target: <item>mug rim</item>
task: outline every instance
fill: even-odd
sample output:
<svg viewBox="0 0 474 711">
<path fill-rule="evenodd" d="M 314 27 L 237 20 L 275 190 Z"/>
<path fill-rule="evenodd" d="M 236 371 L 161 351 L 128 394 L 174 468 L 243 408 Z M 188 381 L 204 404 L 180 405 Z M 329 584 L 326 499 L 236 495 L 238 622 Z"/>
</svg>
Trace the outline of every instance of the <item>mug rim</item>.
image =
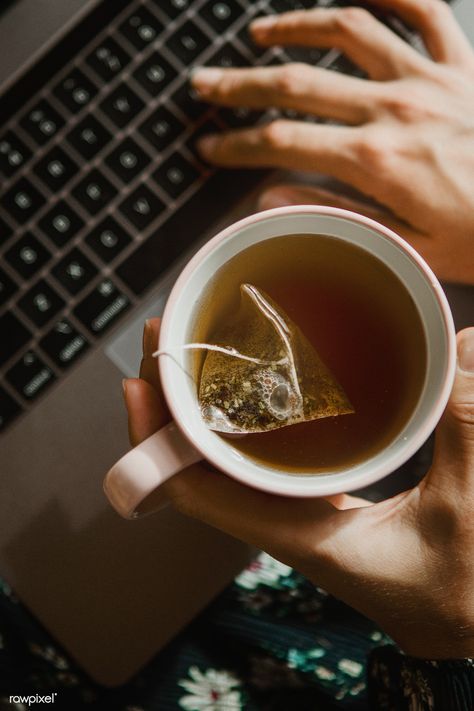
<svg viewBox="0 0 474 711">
<path fill-rule="evenodd" d="M 165 357 L 158 360 L 163 392 L 177 426 L 203 457 L 226 474 L 245 484 L 270 493 L 304 497 L 330 495 L 361 488 L 381 479 L 398 468 L 414 454 L 430 435 L 440 418 L 448 400 L 454 380 L 456 363 L 456 336 L 451 311 L 445 295 L 437 278 L 427 263 L 410 244 L 392 230 L 370 218 L 341 208 L 315 205 L 294 205 L 270 209 L 255 213 L 231 224 L 213 237 L 195 254 L 181 272 L 171 291 L 163 314 L 159 344 L 160 350 L 166 350 L 167 342 L 173 327 L 173 315 L 182 289 L 199 266 L 228 238 L 260 222 L 273 218 L 308 215 L 334 217 L 361 225 L 376 233 L 398 247 L 413 260 L 429 286 L 440 312 L 444 329 L 444 339 L 446 350 L 446 364 L 444 378 L 437 394 L 436 401 L 422 421 L 417 433 L 399 454 L 380 463 L 376 471 L 364 471 L 364 467 L 370 459 L 361 461 L 358 466 L 344 467 L 340 470 L 312 475 L 308 471 L 298 477 L 298 472 L 274 472 L 283 474 L 284 479 L 259 478 L 258 483 L 234 466 L 224 465 L 207 444 L 200 441 L 190 425 L 182 420 L 173 390 L 171 369 L 172 365 L 171 359 Z M 266 475 L 265 469 L 257 460 L 252 460 L 254 465 Z M 343 481 L 339 475 L 345 473 L 350 474 L 350 481 Z M 384 453 L 389 446 L 381 449 L 377 454 Z M 308 479 L 315 486 L 308 486 Z M 189 317 L 194 313 L 190 308 Z M 302 479 L 307 485 L 302 486 Z M 221 266 L 228 260 L 223 260 Z"/>
</svg>

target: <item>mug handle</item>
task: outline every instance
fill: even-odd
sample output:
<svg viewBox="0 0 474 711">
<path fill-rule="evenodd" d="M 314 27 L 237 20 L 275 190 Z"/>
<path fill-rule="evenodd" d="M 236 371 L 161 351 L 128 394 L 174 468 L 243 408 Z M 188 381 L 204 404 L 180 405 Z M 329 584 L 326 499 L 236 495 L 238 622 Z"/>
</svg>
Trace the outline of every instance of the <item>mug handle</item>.
<svg viewBox="0 0 474 711">
<path fill-rule="evenodd" d="M 115 510 L 124 518 L 133 519 L 161 509 L 165 506 L 168 500 L 164 492 L 157 492 L 153 497 L 152 508 L 141 511 L 137 510 L 148 496 L 175 474 L 202 459 L 202 455 L 185 437 L 173 420 L 122 457 L 108 472 L 104 480 L 104 491 Z"/>
</svg>

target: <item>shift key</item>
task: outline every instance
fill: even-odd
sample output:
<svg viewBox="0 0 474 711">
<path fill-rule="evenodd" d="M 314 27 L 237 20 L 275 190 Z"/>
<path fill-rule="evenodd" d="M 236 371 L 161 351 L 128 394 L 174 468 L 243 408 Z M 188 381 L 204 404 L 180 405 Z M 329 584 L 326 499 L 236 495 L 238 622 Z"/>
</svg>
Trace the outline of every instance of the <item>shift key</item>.
<svg viewBox="0 0 474 711">
<path fill-rule="evenodd" d="M 116 322 L 117 320 L 131 305 L 128 297 L 117 288 L 110 279 L 105 279 L 90 293 L 86 296 L 83 300 L 74 310 L 75 315 L 86 327 L 89 331 L 95 335 L 100 335 Z"/>
<path fill-rule="evenodd" d="M 29 341 L 31 335 L 28 329 L 11 313 L 5 313 L 0 319 L 0 366 L 10 359 L 13 355 Z"/>
</svg>

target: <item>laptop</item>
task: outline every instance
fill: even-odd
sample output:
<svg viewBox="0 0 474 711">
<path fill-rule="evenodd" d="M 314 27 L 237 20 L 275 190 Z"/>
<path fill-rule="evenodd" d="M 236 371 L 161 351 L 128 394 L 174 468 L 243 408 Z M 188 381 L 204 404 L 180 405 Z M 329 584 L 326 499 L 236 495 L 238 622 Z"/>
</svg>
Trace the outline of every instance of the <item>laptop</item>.
<svg viewBox="0 0 474 711">
<path fill-rule="evenodd" d="M 186 519 L 170 509 L 132 523 L 118 518 L 101 492 L 104 473 L 128 448 L 126 417 L 122 400 L 121 378 L 138 374 L 142 324 L 148 316 L 160 315 L 175 278 L 190 256 L 221 227 L 255 209 L 254 195 L 268 177 L 260 171 L 223 171 L 203 164 L 195 148 L 196 137 L 208 131 L 266 121 L 272 113 L 212 108 L 194 98 L 187 82 L 192 65 L 242 66 L 276 64 L 295 59 L 354 74 L 359 71 L 335 50 L 271 49 L 265 52 L 253 44 L 245 28 L 254 16 L 314 5 L 313 0 L 55 0 L 11 0 L 0 13 L 0 427 L 0 572 L 35 616 L 93 679 L 110 687 L 125 682 L 225 587 L 252 555 L 250 548 L 200 523 Z M 390 20 L 397 32 L 405 32 L 399 22 Z"/>
</svg>

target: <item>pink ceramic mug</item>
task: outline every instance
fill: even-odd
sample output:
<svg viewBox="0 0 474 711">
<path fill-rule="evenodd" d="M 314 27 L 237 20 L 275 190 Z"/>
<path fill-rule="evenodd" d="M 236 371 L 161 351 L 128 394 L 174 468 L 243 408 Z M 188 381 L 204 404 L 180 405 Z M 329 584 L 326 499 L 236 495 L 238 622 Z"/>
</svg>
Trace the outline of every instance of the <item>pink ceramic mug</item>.
<svg viewBox="0 0 474 711">
<path fill-rule="evenodd" d="M 435 427 L 445 407 L 454 379 L 456 352 L 455 330 L 447 300 L 434 274 L 414 249 L 392 231 L 370 219 L 345 210 L 318 206 L 295 206 L 275 209 L 253 215 L 230 226 L 208 242 L 190 261 L 177 280 L 167 303 L 163 317 L 159 345 L 160 350 L 173 349 L 174 358 L 162 357 L 158 363 L 164 393 L 174 420 L 124 456 L 106 475 L 104 489 L 114 508 L 125 518 L 136 518 L 150 493 L 156 510 L 166 499 L 156 491 L 164 481 L 193 463 L 206 459 L 223 472 L 241 482 L 274 494 L 302 497 L 326 496 L 360 488 L 380 479 L 400 466 L 421 446 Z M 198 302 L 209 281 L 220 267 L 239 252 L 258 242 L 279 236 L 298 233 L 330 236 L 356 245 L 372 254 L 396 273 L 411 295 L 421 317 L 427 346 L 427 363 L 424 386 L 418 402 L 409 420 L 395 439 L 386 447 L 365 461 L 338 471 L 314 476 L 289 474 L 256 462 L 233 447 L 231 440 L 226 440 L 208 429 L 201 417 L 195 385 L 185 371 L 189 362 L 189 352 L 174 349 L 190 341 Z"/>
</svg>

